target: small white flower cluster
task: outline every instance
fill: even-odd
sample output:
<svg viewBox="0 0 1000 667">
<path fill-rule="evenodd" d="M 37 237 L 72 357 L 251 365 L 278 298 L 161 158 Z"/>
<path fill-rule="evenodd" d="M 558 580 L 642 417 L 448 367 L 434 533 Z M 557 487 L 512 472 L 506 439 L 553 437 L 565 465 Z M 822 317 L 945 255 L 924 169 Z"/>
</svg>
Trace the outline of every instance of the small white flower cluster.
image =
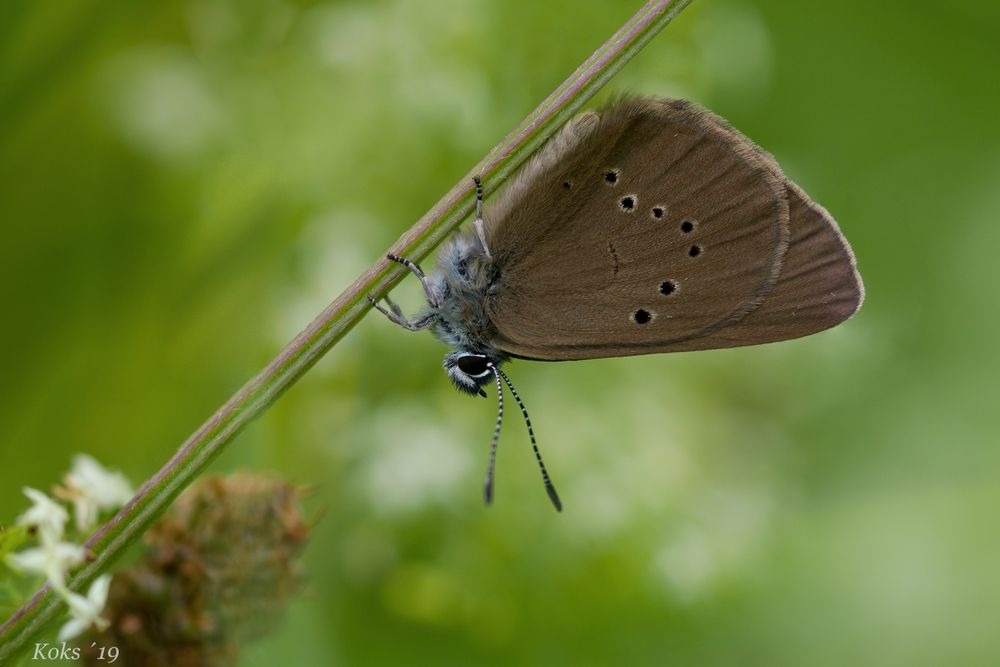
<svg viewBox="0 0 1000 667">
<path fill-rule="evenodd" d="M 105 574 L 96 579 L 85 596 L 73 592 L 66 587 L 65 576 L 69 569 L 83 562 L 85 555 L 83 547 L 63 540 L 64 528 L 70 516 L 65 507 L 37 489 L 25 487 L 23 491 L 34 504 L 17 518 L 17 524 L 34 528 L 39 543 L 37 547 L 7 555 L 6 562 L 16 570 L 40 573 L 47 578 L 55 592 L 65 600 L 69 608 L 71 618 L 61 629 L 58 638 L 61 642 L 77 636 L 93 624 L 100 631 L 107 627 L 108 621 L 100 616 L 105 604 L 112 576 Z M 123 505 L 131 499 L 133 492 L 128 482 L 121 473 L 107 471 L 92 457 L 81 454 L 74 457 L 72 470 L 64 477 L 65 488 L 58 489 L 56 495 L 73 504 L 76 526 L 81 531 L 87 531 L 95 526 L 100 511 L 114 509 Z"/>
</svg>

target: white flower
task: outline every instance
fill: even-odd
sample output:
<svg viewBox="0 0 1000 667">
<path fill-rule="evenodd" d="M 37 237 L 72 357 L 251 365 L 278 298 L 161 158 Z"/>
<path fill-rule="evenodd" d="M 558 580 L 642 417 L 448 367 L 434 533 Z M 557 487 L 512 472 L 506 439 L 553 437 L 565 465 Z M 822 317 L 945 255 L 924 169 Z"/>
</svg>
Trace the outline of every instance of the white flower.
<svg viewBox="0 0 1000 667">
<path fill-rule="evenodd" d="M 74 504 L 74 513 L 77 527 L 82 531 L 88 530 L 95 525 L 100 511 L 105 510 L 116 509 L 129 501 L 134 493 L 127 479 L 120 472 L 108 472 L 93 458 L 84 454 L 79 454 L 74 457 L 72 470 L 65 477 L 66 488 L 59 495 Z"/>
<path fill-rule="evenodd" d="M 84 550 L 81 546 L 65 542 L 54 542 L 48 543 L 43 541 L 40 547 L 6 555 L 7 562 L 16 569 L 44 574 L 56 590 L 61 592 L 65 590 L 65 574 L 68 569 L 82 562 L 85 556 Z"/>
<path fill-rule="evenodd" d="M 58 635 L 58 642 L 66 641 L 79 635 L 93 624 L 99 631 L 105 629 L 110 623 L 100 615 L 105 605 L 112 576 L 106 574 L 99 577 L 94 581 L 85 597 L 76 593 L 68 592 L 65 598 L 69 607 L 71 618 L 61 629 Z"/>
<path fill-rule="evenodd" d="M 31 507 L 17 518 L 17 524 L 30 526 L 35 528 L 41 542 L 51 544 L 58 542 L 62 537 L 65 524 L 68 519 L 68 514 L 65 508 L 40 491 L 29 487 L 24 487 L 23 492 L 33 503 Z"/>
</svg>

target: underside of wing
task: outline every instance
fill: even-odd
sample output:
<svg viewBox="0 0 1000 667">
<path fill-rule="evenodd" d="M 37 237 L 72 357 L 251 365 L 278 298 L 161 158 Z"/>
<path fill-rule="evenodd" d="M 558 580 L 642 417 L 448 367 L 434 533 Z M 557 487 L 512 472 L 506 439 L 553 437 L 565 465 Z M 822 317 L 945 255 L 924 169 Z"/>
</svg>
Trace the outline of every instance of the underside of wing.
<svg viewBox="0 0 1000 667">
<path fill-rule="evenodd" d="M 864 298 L 864 289 L 851 248 L 833 218 L 823 207 L 812 201 L 800 187 L 788 180 L 790 220 L 790 241 L 778 281 L 759 306 L 740 320 L 707 336 L 702 347 L 730 347 L 779 341 L 801 337 L 830 328 L 851 317 L 860 307 Z"/>
<path fill-rule="evenodd" d="M 599 114 L 587 113 L 566 128 L 516 177 L 487 216 L 486 234 L 498 275 L 488 297 L 487 311 L 497 334 L 492 342 L 501 350 L 519 357 L 555 360 L 617 356 L 736 345 L 716 336 L 743 320 L 769 298 L 781 274 L 789 237 L 789 209 L 784 178 L 771 167 L 766 155 L 715 115 L 685 101 L 630 99 Z"/>
</svg>

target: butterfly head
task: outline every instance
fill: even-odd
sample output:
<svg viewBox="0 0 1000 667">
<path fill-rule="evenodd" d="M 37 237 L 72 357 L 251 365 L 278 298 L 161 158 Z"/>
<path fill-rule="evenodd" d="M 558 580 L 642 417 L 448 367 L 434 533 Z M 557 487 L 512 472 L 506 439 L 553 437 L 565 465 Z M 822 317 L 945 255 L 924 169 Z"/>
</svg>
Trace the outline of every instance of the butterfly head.
<svg viewBox="0 0 1000 667">
<path fill-rule="evenodd" d="M 447 354 L 444 359 L 444 368 L 454 385 L 460 390 L 471 395 L 477 394 L 486 396 L 483 386 L 495 380 L 495 369 L 499 364 L 499 360 L 495 359 L 488 355 L 464 350 L 457 350 Z"/>
</svg>

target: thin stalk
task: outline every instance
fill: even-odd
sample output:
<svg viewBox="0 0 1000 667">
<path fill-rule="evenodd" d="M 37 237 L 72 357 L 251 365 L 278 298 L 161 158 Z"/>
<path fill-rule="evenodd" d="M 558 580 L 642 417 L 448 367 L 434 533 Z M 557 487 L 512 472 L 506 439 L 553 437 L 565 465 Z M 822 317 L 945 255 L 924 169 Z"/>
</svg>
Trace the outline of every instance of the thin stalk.
<svg viewBox="0 0 1000 667">
<path fill-rule="evenodd" d="M 382 296 L 405 275 L 406 270 L 382 257 L 362 274 L 260 372 L 246 384 L 180 446 L 179 450 L 153 477 L 146 481 L 133 499 L 85 543 L 91 557 L 69 580 L 70 588 L 79 592 L 118 558 L 246 425 L 259 416 L 345 335 L 370 310 L 365 295 Z M 469 215 L 474 204 L 473 175 L 480 175 L 487 191 L 493 191 L 586 102 L 691 0 L 650 0 L 442 198 L 389 248 L 392 253 L 418 260 L 424 258 Z M 0 627 L 0 665 L 23 652 L 54 618 L 62 604 L 46 584 Z"/>
</svg>

